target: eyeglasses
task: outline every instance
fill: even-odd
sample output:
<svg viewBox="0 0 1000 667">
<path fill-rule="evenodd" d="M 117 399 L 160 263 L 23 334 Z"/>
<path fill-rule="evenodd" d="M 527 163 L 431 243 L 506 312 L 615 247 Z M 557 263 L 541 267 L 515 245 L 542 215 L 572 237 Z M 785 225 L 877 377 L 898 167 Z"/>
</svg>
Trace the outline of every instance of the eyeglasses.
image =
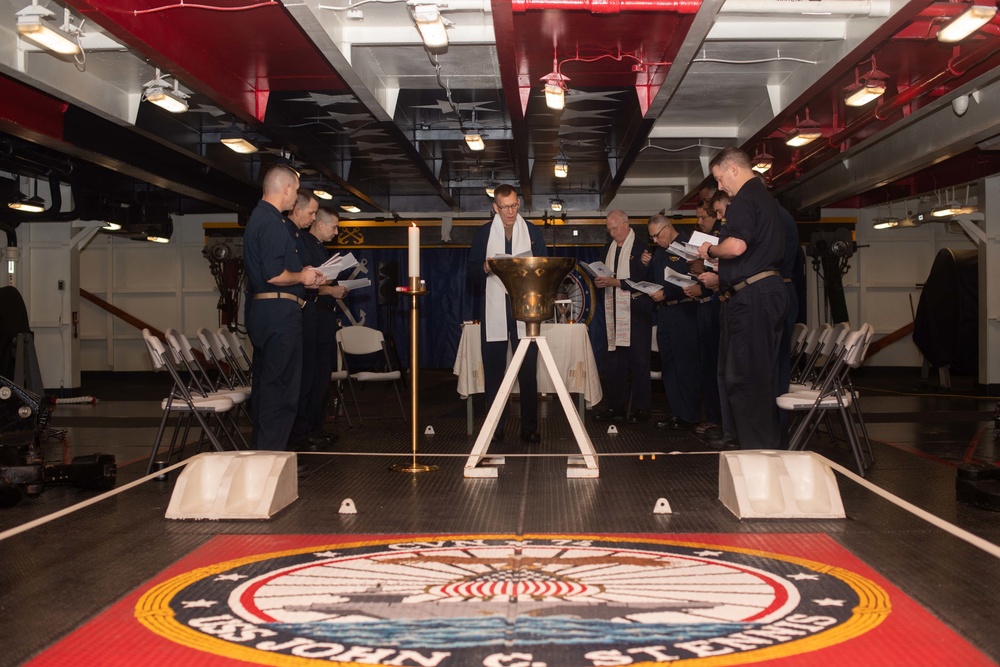
<svg viewBox="0 0 1000 667">
<path fill-rule="evenodd" d="M 519 208 L 519 202 L 507 205 L 503 205 L 495 204 L 498 210 L 505 212 L 513 212 Z"/>
<path fill-rule="evenodd" d="M 628 223 L 624 222 L 616 225 L 611 225 L 606 228 L 610 231 L 614 231 L 624 226 L 627 226 Z"/>
<path fill-rule="evenodd" d="M 667 226 L 665 225 L 658 231 L 650 237 L 652 241 L 653 240 L 656 241 L 661 234 L 667 229 Z"/>
</svg>

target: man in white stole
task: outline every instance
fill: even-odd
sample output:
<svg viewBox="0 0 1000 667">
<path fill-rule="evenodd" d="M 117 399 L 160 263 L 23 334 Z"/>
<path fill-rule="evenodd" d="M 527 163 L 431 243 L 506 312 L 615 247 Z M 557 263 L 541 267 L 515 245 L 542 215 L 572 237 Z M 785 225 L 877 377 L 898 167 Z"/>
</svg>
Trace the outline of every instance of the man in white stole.
<svg viewBox="0 0 1000 667">
<path fill-rule="evenodd" d="M 468 266 L 468 278 L 474 288 L 485 292 L 480 313 L 482 353 L 487 410 L 493 404 L 507 368 L 508 347 L 516 350 L 520 337 L 525 336 L 525 323 L 514 320 L 511 314 L 510 299 L 499 277 L 491 273 L 487 259 L 498 255 L 521 256 L 548 256 L 541 230 L 523 219 L 519 214 L 519 197 L 512 186 L 504 184 L 495 188 L 493 205 L 494 217 L 476 232 L 471 245 Z M 537 346 L 531 345 L 518 374 L 520 409 L 520 438 L 528 442 L 539 442 L 537 415 Z M 506 417 L 505 411 L 501 416 L 494 437 L 495 441 L 502 440 Z"/>
<path fill-rule="evenodd" d="M 595 286 L 604 289 L 605 320 L 607 337 L 607 349 L 604 359 L 603 377 L 605 402 L 604 409 L 593 416 L 596 421 L 622 421 L 627 418 L 633 422 L 646 421 L 649 417 L 651 398 L 650 368 L 652 332 L 652 302 L 649 296 L 630 287 L 625 281 L 629 279 L 636 282 L 648 280 L 649 267 L 641 263 L 643 245 L 636 243 L 636 236 L 624 211 L 616 210 L 609 213 L 605 223 L 612 240 L 608 248 L 605 264 L 613 273 L 613 277 L 595 277 Z M 631 399 L 631 414 L 626 414 Z"/>
</svg>

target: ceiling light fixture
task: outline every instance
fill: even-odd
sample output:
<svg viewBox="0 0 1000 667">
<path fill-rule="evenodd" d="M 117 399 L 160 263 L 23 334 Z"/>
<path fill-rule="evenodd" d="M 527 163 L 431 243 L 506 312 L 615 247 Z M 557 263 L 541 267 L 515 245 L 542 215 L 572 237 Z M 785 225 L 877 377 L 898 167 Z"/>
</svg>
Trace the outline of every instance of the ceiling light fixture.
<svg viewBox="0 0 1000 667">
<path fill-rule="evenodd" d="M 189 96 L 180 90 L 178 80 L 174 79 L 173 87 L 162 77 L 159 69 L 156 69 L 155 79 L 144 84 L 143 99 L 157 105 L 171 113 L 182 113 L 188 111 L 189 106 L 186 100 Z"/>
<path fill-rule="evenodd" d="M 545 98 L 547 107 L 554 110 L 562 110 L 565 105 L 566 82 L 571 80 L 559 72 L 558 60 L 554 56 L 553 63 L 553 71 L 540 79 L 545 82 L 544 89 Z"/>
<path fill-rule="evenodd" d="M 554 176 L 558 178 L 567 178 L 569 170 L 569 159 L 565 154 L 561 145 L 559 152 L 555 158 L 554 163 Z"/>
<path fill-rule="evenodd" d="M 220 141 L 231 150 L 237 153 L 244 154 L 251 154 L 258 151 L 258 147 L 244 137 L 240 136 L 235 136 L 233 137 L 223 137 Z"/>
<path fill-rule="evenodd" d="M 39 213 L 44 212 L 46 204 L 45 200 L 37 194 L 31 197 L 25 197 L 19 193 L 15 200 L 8 203 L 8 208 L 22 212 L 33 213 Z"/>
<path fill-rule="evenodd" d="M 115 222 L 107 221 L 101 228 L 102 230 L 111 231 L 118 231 L 122 229 L 122 225 Z"/>
<path fill-rule="evenodd" d="M 483 140 L 481 132 L 478 128 L 470 127 L 464 130 L 464 136 L 467 146 L 474 151 L 481 151 L 485 149 L 485 144 Z"/>
<path fill-rule="evenodd" d="M 756 154 L 752 160 L 752 164 L 751 169 L 759 174 L 763 174 L 770 170 L 773 165 L 773 157 L 765 152 Z"/>
<path fill-rule="evenodd" d="M 889 217 L 885 218 L 876 218 L 873 222 L 873 230 L 879 230 L 891 228 L 899 226 L 899 219 L 894 217 Z"/>
<path fill-rule="evenodd" d="M 953 43 L 961 41 L 991 21 L 997 13 L 997 7 L 993 5 L 971 5 L 963 12 L 954 18 L 938 31 L 937 37 L 938 41 L 946 43 Z"/>
<path fill-rule="evenodd" d="M 440 13 L 439 7 L 435 4 L 417 4 L 411 5 L 413 12 L 413 18 L 425 46 L 430 49 L 442 49 L 448 46 L 448 39 L 445 22 Z"/>
<path fill-rule="evenodd" d="M 844 100 L 846 105 L 854 107 L 863 106 L 885 94 L 887 74 L 877 70 L 874 56 L 872 62 L 872 70 L 862 77 L 858 77 L 857 68 L 855 72 L 856 78 L 854 83 L 847 87 L 844 92 Z"/>
<path fill-rule="evenodd" d="M 550 207 L 553 212 L 562 212 L 564 204 L 562 200 L 557 198 L 550 200 Z"/>
<path fill-rule="evenodd" d="M 50 24 L 54 23 L 55 12 L 47 8 L 38 5 L 37 0 L 33 0 L 31 5 L 20 10 L 15 14 L 17 21 L 17 32 L 23 38 L 34 43 L 44 49 L 60 55 L 78 55 L 81 51 L 81 47 L 76 39 L 80 30 L 71 24 L 68 9 L 64 11 L 64 23 L 61 28 L 57 28 Z"/>
<path fill-rule="evenodd" d="M 316 189 L 312 191 L 316 197 L 320 199 L 327 200 L 333 200 L 333 195 L 324 190 Z"/>
<path fill-rule="evenodd" d="M 805 109 L 805 119 L 800 122 L 796 116 L 796 127 L 786 134 L 785 141 L 786 145 L 793 147 L 799 147 L 807 145 L 822 136 L 822 132 L 820 124 L 810 119 L 808 108 Z"/>
<path fill-rule="evenodd" d="M 357 205 L 350 203 L 345 203 L 340 205 L 341 210 L 353 214 L 360 213 L 361 209 Z"/>
<path fill-rule="evenodd" d="M 150 242 L 157 243 L 166 244 L 170 241 L 169 237 L 151 235 L 147 236 L 146 240 Z"/>
<path fill-rule="evenodd" d="M 931 213 L 932 216 L 938 218 L 949 217 L 959 215 L 969 214 L 977 211 L 977 207 L 973 206 L 962 206 L 957 200 L 953 200 L 944 205 L 934 208 Z"/>
</svg>

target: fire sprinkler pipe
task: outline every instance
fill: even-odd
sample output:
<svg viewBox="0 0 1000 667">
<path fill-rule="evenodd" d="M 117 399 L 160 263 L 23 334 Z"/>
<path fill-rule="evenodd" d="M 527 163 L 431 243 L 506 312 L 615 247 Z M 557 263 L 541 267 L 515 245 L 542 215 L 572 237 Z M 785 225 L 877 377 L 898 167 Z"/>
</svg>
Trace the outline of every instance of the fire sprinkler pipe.
<svg viewBox="0 0 1000 667">
<path fill-rule="evenodd" d="M 883 121 L 915 99 L 953 79 L 963 75 L 970 69 L 1000 51 L 1000 44 L 995 40 L 989 40 L 966 54 L 952 58 L 945 69 L 917 82 L 858 118 L 828 139 L 826 144 L 801 157 L 781 172 L 771 177 L 774 182 L 791 175 L 800 170 L 802 164 L 830 150 L 838 150 L 843 143 L 869 125 L 877 121 Z"/>
<path fill-rule="evenodd" d="M 772 15 L 779 14 L 809 15 L 814 14 L 848 16 L 885 17 L 890 15 L 890 0 L 813 0 L 809 2 L 789 2 L 778 0 L 726 0 L 719 13 L 760 14 Z M 514 12 L 551 9 L 589 11 L 596 14 L 617 14 L 623 11 L 638 12 L 675 12 L 683 14 L 696 13 L 701 7 L 701 0 L 513 0 L 512 7 Z"/>
<path fill-rule="evenodd" d="M 531 10 L 569 10 L 588 11 L 595 14 L 620 14 L 623 10 L 631 12 L 674 12 L 682 14 L 690 14 L 697 13 L 701 6 L 701 0 L 513 0 L 512 7 L 513 12 L 521 13 Z"/>
<path fill-rule="evenodd" d="M 813 0 L 806 2 L 789 2 L 777 0 L 727 0 L 719 10 L 720 14 L 769 14 L 819 15 L 884 17 L 890 16 L 890 0 Z"/>
</svg>

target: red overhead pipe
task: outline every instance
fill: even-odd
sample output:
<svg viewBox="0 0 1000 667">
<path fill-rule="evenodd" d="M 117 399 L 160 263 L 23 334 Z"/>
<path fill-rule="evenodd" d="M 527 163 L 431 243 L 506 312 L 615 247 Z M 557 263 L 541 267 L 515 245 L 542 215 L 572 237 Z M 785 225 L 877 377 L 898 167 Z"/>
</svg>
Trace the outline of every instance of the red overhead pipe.
<svg viewBox="0 0 1000 667">
<path fill-rule="evenodd" d="M 964 55 L 953 57 L 944 70 L 918 81 L 892 98 L 884 101 L 874 109 L 864 114 L 829 138 L 827 144 L 806 155 L 800 157 L 798 161 L 772 177 L 772 181 L 776 181 L 788 175 L 792 175 L 801 169 L 802 164 L 830 150 L 838 150 L 841 144 L 875 121 L 883 121 L 915 99 L 953 79 L 962 76 L 970 69 L 1000 51 L 1000 41 L 991 39 Z"/>
<path fill-rule="evenodd" d="M 596 14 L 617 14 L 623 11 L 648 12 L 674 12 L 682 14 L 688 14 L 697 13 L 701 6 L 701 0 L 512 0 L 512 8 L 514 12 L 525 12 L 531 10 L 572 10 L 589 11 Z"/>
</svg>

